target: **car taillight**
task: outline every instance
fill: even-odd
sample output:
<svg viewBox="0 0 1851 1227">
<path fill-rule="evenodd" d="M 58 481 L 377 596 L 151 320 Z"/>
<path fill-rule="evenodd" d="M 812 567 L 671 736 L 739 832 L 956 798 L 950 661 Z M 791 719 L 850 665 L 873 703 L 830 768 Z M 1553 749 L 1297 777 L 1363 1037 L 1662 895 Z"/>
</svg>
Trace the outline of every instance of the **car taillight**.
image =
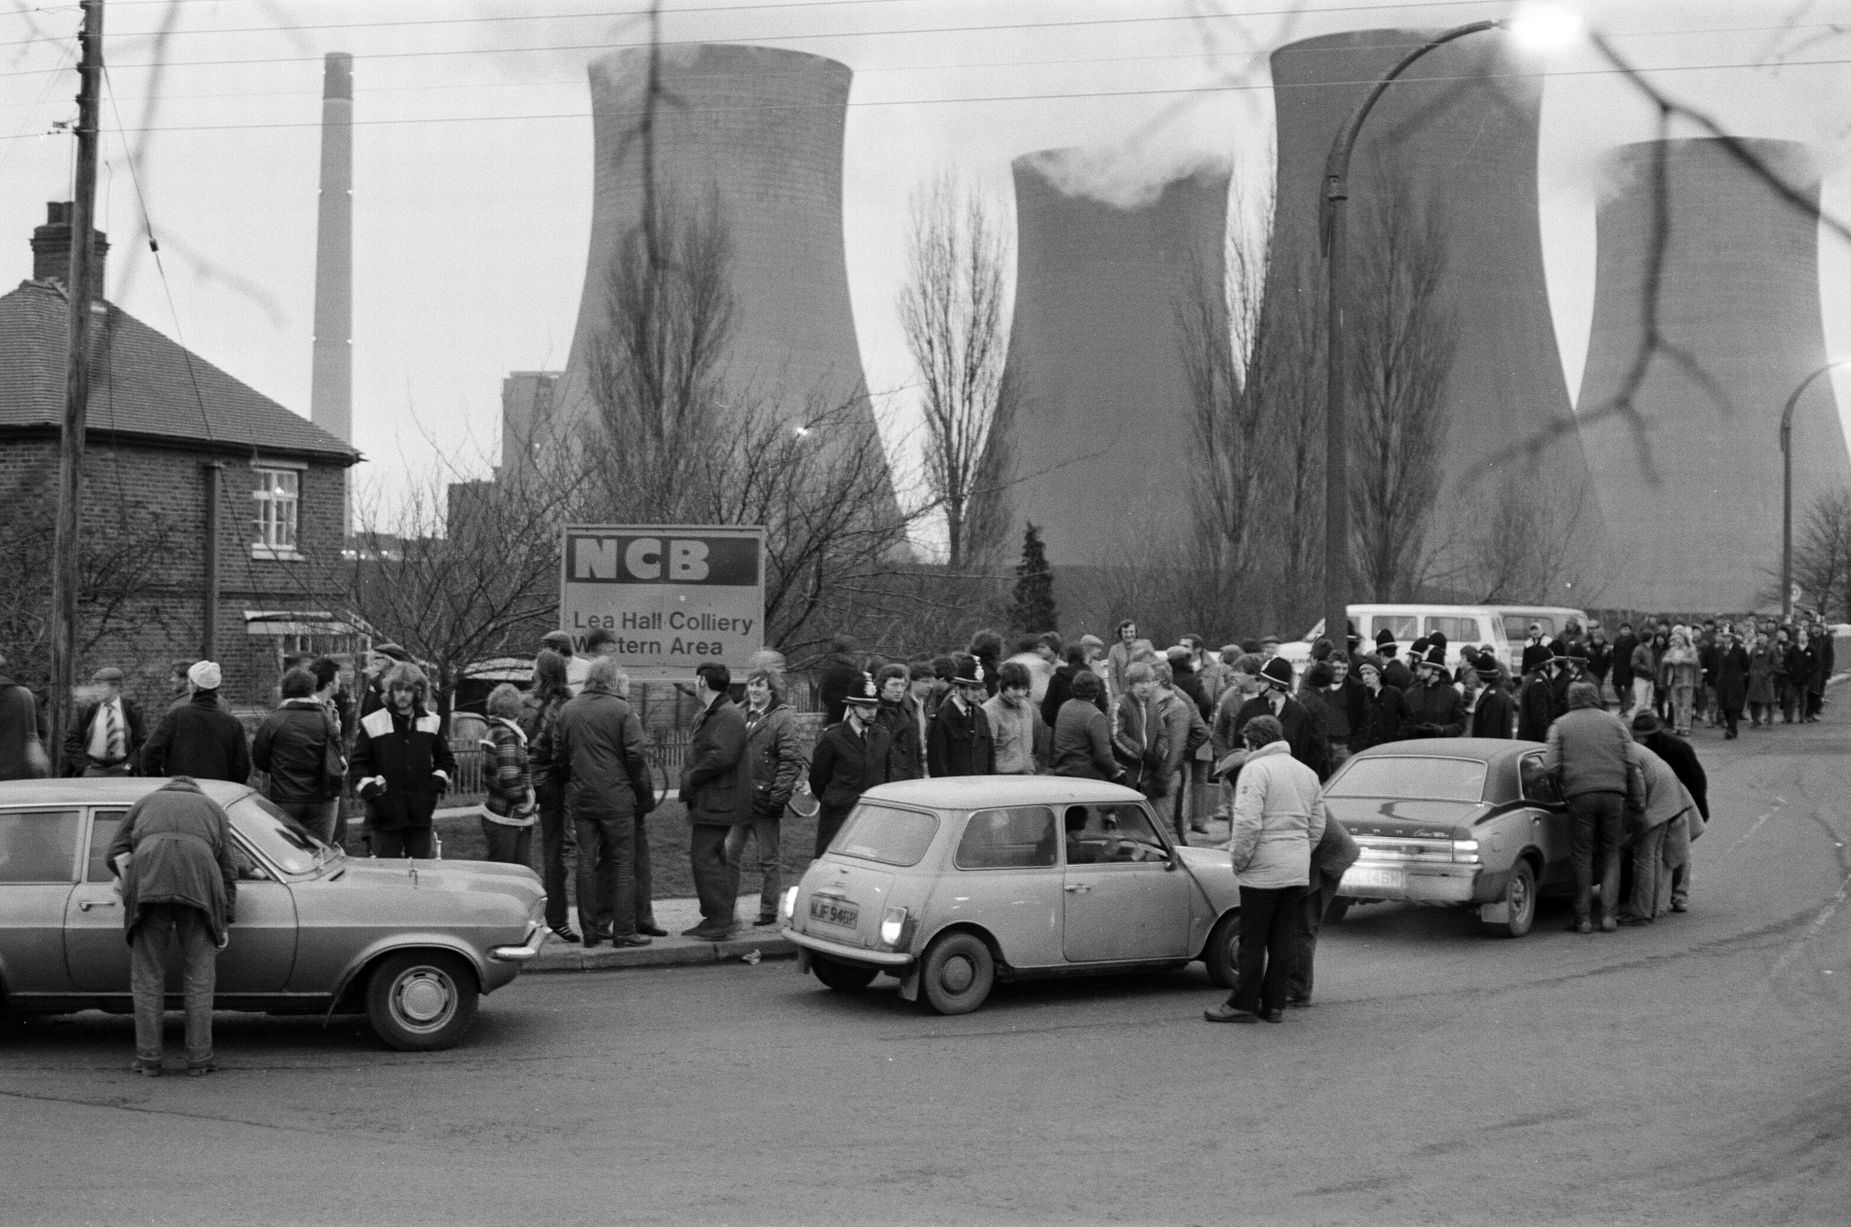
<svg viewBox="0 0 1851 1227">
<path fill-rule="evenodd" d="M 882 945 L 894 949 L 901 949 L 910 935 L 909 912 L 905 907 L 887 907 L 883 913 L 879 929 L 879 940 Z"/>
</svg>

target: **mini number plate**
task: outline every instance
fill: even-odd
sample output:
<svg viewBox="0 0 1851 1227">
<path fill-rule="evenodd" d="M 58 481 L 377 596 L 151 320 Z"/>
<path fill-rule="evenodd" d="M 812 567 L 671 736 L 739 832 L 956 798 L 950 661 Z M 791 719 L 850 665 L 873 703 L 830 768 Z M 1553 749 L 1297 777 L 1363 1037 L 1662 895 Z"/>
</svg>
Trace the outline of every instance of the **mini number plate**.
<svg viewBox="0 0 1851 1227">
<path fill-rule="evenodd" d="M 856 926 L 858 917 L 858 905 L 836 898 L 824 896 L 812 896 L 809 902 L 809 914 L 812 919 L 825 924 L 852 929 Z"/>
</svg>

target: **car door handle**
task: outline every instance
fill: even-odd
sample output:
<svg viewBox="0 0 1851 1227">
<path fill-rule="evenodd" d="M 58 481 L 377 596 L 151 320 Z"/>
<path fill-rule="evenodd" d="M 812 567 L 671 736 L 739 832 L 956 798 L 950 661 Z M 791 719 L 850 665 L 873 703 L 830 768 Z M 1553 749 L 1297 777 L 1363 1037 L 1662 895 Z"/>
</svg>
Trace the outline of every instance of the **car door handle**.
<svg viewBox="0 0 1851 1227">
<path fill-rule="evenodd" d="M 1089 884 L 1081 883 L 1073 883 L 1064 886 L 1065 892 L 1077 894 L 1090 893 L 1091 888 Z"/>
<path fill-rule="evenodd" d="M 95 908 L 119 906 L 116 900 L 82 900 L 78 905 L 80 911 L 87 912 Z"/>
</svg>

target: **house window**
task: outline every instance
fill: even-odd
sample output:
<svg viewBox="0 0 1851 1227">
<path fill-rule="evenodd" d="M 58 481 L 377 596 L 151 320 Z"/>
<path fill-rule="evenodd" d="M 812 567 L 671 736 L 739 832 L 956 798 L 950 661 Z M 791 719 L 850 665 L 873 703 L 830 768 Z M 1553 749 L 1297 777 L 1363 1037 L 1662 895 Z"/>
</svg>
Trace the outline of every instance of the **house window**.
<svg viewBox="0 0 1851 1227">
<path fill-rule="evenodd" d="M 253 554 L 259 556 L 296 556 L 298 552 L 298 521 L 301 473 L 295 469 L 259 467 L 254 470 L 256 479 L 253 497 L 255 504 Z"/>
</svg>

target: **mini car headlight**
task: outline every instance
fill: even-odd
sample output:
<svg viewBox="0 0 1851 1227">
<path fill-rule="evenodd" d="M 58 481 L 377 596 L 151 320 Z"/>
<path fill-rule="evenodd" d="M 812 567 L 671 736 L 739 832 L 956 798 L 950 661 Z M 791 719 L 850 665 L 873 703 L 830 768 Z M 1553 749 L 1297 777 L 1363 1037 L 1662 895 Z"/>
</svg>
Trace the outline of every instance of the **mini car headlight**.
<svg viewBox="0 0 1851 1227">
<path fill-rule="evenodd" d="M 879 930 L 879 939 L 881 944 L 890 948 L 899 948 L 908 934 L 908 910 L 904 907 L 893 906 L 884 910 Z"/>
<path fill-rule="evenodd" d="M 799 886 L 792 886 L 785 889 L 781 896 L 779 904 L 779 914 L 781 921 L 792 922 L 794 918 L 796 900 L 799 890 Z"/>
<path fill-rule="evenodd" d="M 1477 864 L 1480 859 L 1478 842 L 1473 840 L 1454 840 L 1452 844 L 1452 858 L 1455 863 Z"/>
</svg>

